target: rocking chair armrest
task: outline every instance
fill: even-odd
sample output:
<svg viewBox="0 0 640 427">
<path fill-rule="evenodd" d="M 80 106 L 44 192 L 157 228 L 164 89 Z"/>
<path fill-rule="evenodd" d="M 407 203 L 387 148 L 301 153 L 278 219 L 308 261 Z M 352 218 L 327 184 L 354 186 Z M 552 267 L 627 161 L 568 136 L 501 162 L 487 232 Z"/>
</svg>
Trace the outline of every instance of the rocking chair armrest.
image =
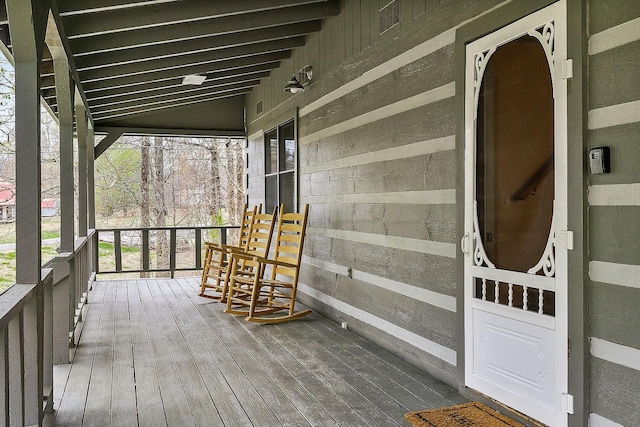
<svg viewBox="0 0 640 427">
<path fill-rule="evenodd" d="M 221 247 L 229 252 L 241 252 L 242 250 L 240 247 L 233 245 L 222 244 Z"/>
<path fill-rule="evenodd" d="M 232 252 L 231 254 L 232 258 L 238 259 L 251 260 L 249 261 L 259 262 L 262 258 L 257 256 L 245 253 L 241 251 L 237 251 L 239 252 Z"/>
<path fill-rule="evenodd" d="M 266 259 L 266 258 L 257 257 L 258 262 L 260 262 L 264 264 L 267 264 L 277 266 L 293 268 L 296 268 L 297 266 L 298 265 L 282 261 Z"/>
<path fill-rule="evenodd" d="M 221 246 L 221 244 L 217 242 L 212 242 L 206 241 L 205 240 L 204 245 L 211 248 L 220 248 Z"/>
</svg>

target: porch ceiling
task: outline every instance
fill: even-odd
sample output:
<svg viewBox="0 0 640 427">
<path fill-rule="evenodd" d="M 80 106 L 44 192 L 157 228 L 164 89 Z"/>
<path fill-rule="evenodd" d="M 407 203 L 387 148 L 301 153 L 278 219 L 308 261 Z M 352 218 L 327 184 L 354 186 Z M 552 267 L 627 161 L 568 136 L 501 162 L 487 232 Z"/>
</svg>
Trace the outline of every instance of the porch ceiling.
<svg viewBox="0 0 640 427">
<path fill-rule="evenodd" d="M 53 6 L 60 36 L 81 94 L 85 99 L 96 128 L 157 128 L 244 131 L 243 115 L 244 96 L 285 59 L 291 55 L 292 49 L 305 45 L 307 34 L 320 30 L 322 18 L 339 14 L 339 2 L 335 0 L 255 0 L 233 1 L 183 0 L 53 0 Z M 42 68 L 41 88 L 44 99 L 56 111 L 56 94 L 51 54 L 45 52 Z M 0 37 L 11 50 L 9 25 L 3 8 L 0 29 Z M 181 85 L 183 77 L 191 74 L 206 76 L 205 82 L 199 86 Z"/>
</svg>

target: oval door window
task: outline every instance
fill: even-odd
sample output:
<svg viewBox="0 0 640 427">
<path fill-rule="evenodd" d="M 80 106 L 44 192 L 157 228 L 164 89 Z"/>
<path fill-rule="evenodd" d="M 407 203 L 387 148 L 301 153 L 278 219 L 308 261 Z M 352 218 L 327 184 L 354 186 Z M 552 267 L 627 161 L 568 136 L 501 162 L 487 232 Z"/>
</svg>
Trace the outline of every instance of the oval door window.
<svg viewBox="0 0 640 427">
<path fill-rule="evenodd" d="M 524 36 L 497 48 L 489 58 L 482 79 L 477 108 L 476 161 L 476 198 L 479 230 L 487 257 L 499 269 L 525 272 L 537 264 L 544 252 L 552 222 L 554 193 L 554 108 L 552 82 L 546 54 L 539 40 L 530 36 Z"/>
</svg>

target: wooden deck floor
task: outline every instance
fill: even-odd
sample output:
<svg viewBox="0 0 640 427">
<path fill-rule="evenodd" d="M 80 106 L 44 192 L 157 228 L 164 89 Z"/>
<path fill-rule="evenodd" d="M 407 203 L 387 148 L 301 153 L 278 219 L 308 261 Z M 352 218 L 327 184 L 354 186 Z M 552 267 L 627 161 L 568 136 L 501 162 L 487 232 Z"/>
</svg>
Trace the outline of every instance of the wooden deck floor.
<svg viewBox="0 0 640 427">
<path fill-rule="evenodd" d="M 197 296 L 198 279 L 155 279 L 151 280 L 101 281 L 94 285 L 81 339 L 73 364 L 56 366 L 55 411 L 48 421 L 55 420 L 55 426 L 285 426 L 407 426 L 404 414 L 409 411 L 450 405 L 467 401 L 451 388 L 338 325 L 315 313 L 303 319 L 279 325 L 257 325 L 223 313 L 221 304 Z"/>
</svg>

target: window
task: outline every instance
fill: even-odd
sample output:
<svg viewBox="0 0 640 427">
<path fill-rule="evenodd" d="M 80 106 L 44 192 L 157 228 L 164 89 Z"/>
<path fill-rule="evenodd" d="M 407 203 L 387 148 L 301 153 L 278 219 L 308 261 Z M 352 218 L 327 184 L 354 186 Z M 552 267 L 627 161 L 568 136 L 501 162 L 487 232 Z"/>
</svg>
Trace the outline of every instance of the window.
<svg viewBox="0 0 640 427">
<path fill-rule="evenodd" d="M 297 145 L 295 137 L 295 122 L 293 120 L 279 126 L 271 131 L 265 134 L 265 208 L 267 213 L 273 211 L 274 207 L 284 203 L 285 207 L 285 212 L 292 212 L 297 211 L 296 184 L 295 180 L 296 176 L 296 151 Z"/>
</svg>

